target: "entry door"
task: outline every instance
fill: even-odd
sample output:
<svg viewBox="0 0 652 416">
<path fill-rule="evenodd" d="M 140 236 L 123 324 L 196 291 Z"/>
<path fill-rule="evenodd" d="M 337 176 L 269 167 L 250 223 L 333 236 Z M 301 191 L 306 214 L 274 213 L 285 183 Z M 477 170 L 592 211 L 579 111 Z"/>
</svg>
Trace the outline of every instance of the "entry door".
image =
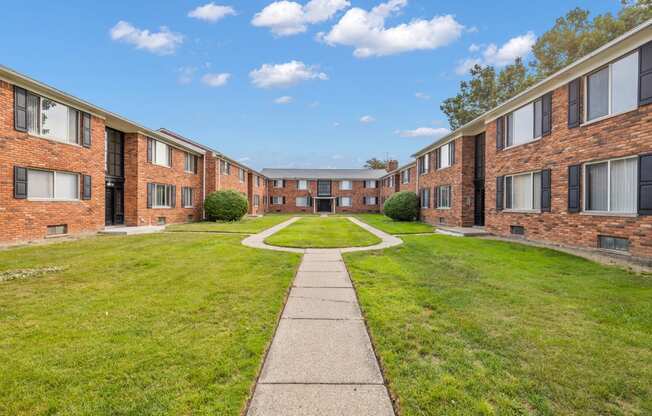
<svg viewBox="0 0 652 416">
<path fill-rule="evenodd" d="M 329 199 L 317 199 L 317 208 L 318 212 L 331 212 L 332 210 L 332 205 L 331 207 L 332 201 Z"/>
<path fill-rule="evenodd" d="M 123 189 L 122 184 L 111 184 L 107 183 L 105 190 L 105 225 L 119 225 L 124 224 L 124 214 Z"/>
<path fill-rule="evenodd" d="M 474 225 L 479 226 L 485 226 L 485 195 L 484 182 L 480 182 L 476 181 L 475 186 L 474 221 Z"/>
<path fill-rule="evenodd" d="M 485 136 L 483 132 L 475 137 L 475 154 L 474 197 L 474 224 L 477 226 L 485 226 Z"/>
</svg>

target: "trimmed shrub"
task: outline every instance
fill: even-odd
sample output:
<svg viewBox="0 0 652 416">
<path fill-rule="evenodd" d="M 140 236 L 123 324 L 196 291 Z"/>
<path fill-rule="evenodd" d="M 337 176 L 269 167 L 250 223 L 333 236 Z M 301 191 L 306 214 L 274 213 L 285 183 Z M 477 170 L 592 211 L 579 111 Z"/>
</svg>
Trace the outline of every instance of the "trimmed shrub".
<svg viewBox="0 0 652 416">
<path fill-rule="evenodd" d="M 385 202 L 383 207 L 384 209 L 384 214 L 390 218 L 399 221 L 413 221 L 417 219 L 419 212 L 419 201 L 418 196 L 413 192 L 407 191 L 403 191 L 391 195 Z"/>
<path fill-rule="evenodd" d="M 212 221 L 236 221 L 241 219 L 248 211 L 248 200 L 241 194 L 232 190 L 225 190 L 223 191 L 219 191 L 209 194 L 205 200 L 204 206 L 207 218 Z"/>
</svg>

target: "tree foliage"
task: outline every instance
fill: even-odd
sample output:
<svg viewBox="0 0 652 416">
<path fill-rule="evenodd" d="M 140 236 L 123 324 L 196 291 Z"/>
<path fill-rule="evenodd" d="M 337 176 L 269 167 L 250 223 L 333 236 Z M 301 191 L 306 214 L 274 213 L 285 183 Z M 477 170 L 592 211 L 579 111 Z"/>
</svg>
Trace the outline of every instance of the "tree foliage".
<svg viewBox="0 0 652 416">
<path fill-rule="evenodd" d="M 376 158 L 372 158 L 372 159 L 367 160 L 364 165 L 364 168 L 373 169 L 385 169 L 387 165 L 387 163 Z"/>
<path fill-rule="evenodd" d="M 535 82 L 559 70 L 652 17 L 652 0 L 641 0 L 635 1 L 621 0 L 621 8 L 615 17 L 610 12 L 591 18 L 588 10 L 577 8 L 571 10 L 564 16 L 557 19 L 553 27 L 539 37 L 532 49 L 533 60 L 527 65 L 519 58 L 512 64 L 498 70 L 491 66 L 475 65 L 470 71 L 470 80 L 461 81 L 458 94 L 443 101 L 441 111 L 447 116 L 451 129 L 456 129 L 526 89 Z"/>
<path fill-rule="evenodd" d="M 206 198 L 204 206 L 206 214 L 209 220 L 216 221 L 236 221 L 241 219 L 248 211 L 248 200 L 241 194 L 232 190 L 225 190 L 211 193 Z"/>
<path fill-rule="evenodd" d="M 417 219 L 419 211 L 419 201 L 418 197 L 414 192 L 408 191 L 401 191 L 390 196 L 385 202 L 383 206 L 383 210 L 385 215 L 397 221 L 413 221 Z"/>
</svg>

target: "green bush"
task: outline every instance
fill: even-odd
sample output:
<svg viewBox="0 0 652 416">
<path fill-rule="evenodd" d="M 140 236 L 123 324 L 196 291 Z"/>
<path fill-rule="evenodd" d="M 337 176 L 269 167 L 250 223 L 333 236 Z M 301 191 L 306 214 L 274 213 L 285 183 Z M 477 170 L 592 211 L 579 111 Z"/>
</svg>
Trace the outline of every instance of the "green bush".
<svg viewBox="0 0 652 416">
<path fill-rule="evenodd" d="M 248 211 L 248 200 L 241 194 L 232 190 L 225 190 L 212 193 L 207 196 L 204 205 L 207 218 L 212 221 L 236 221 L 241 219 Z"/>
<path fill-rule="evenodd" d="M 407 191 L 403 191 L 394 194 L 387 199 L 384 204 L 384 214 L 390 218 L 399 221 L 413 221 L 417 219 L 419 212 L 419 201 L 418 196 L 413 192 Z"/>
</svg>

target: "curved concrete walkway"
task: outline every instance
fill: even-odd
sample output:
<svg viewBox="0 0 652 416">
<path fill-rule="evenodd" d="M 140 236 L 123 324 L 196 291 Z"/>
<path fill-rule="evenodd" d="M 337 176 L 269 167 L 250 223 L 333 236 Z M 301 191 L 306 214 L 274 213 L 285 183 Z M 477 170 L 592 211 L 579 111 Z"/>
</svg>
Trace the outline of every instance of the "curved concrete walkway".
<svg viewBox="0 0 652 416">
<path fill-rule="evenodd" d="M 345 252 L 382 249 L 402 244 L 402 240 L 348 216 L 351 221 L 379 237 L 383 242 L 372 246 L 331 249 L 303 249 L 272 246 L 263 242 L 266 238 L 297 221 L 300 217 L 294 218 L 243 240 L 242 243 L 250 247 L 304 254 L 256 386 L 247 412 L 247 416 L 394 416 L 394 410 L 358 304 L 357 297 L 341 254 Z"/>
</svg>

